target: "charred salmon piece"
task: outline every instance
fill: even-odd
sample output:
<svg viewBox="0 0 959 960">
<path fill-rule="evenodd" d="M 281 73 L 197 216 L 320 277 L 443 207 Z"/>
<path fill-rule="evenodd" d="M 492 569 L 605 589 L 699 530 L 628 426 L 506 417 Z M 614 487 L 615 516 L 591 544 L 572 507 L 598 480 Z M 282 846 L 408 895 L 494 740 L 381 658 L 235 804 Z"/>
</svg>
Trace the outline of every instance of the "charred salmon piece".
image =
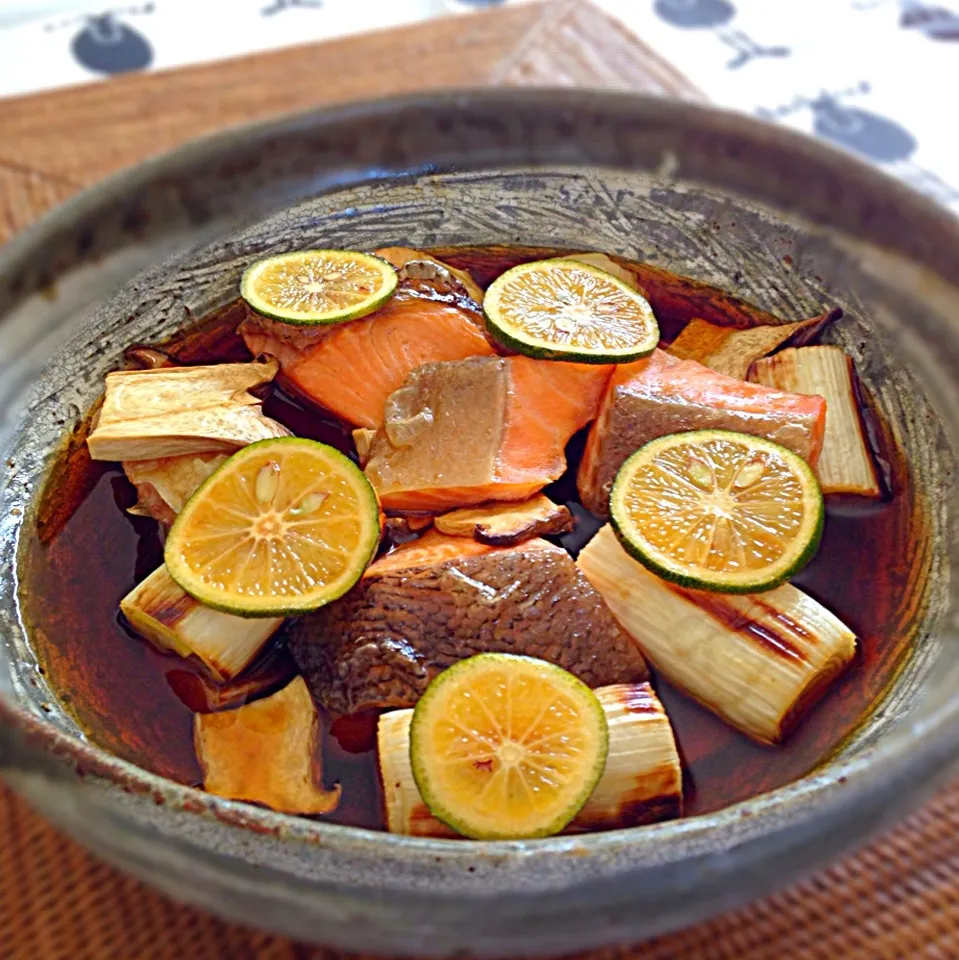
<svg viewBox="0 0 959 960">
<path fill-rule="evenodd" d="M 628 456 L 651 440 L 673 433 L 706 429 L 728 429 L 766 438 L 792 450 L 814 466 L 823 445 L 827 404 L 822 397 L 789 393 L 766 388 L 756 390 L 754 385 L 716 372 L 694 361 L 682 360 L 658 350 L 648 358 L 618 367 L 606 390 L 596 422 L 591 429 L 578 474 L 578 488 L 583 505 L 600 516 L 608 516 L 608 500 L 614 477 Z"/>
<path fill-rule="evenodd" d="M 643 681 L 648 672 L 641 654 L 566 552 L 542 540 L 532 540 L 511 548 L 491 548 L 466 538 L 446 537 L 435 532 L 371 565 L 359 583 L 344 597 L 294 623 L 288 645 L 315 698 L 336 716 L 367 709 L 409 707 L 419 699 L 434 676 L 457 661 L 481 652 L 503 652 L 535 656 L 562 666 L 592 687 Z"/>
<path fill-rule="evenodd" d="M 386 509 L 401 512 L 436 512 L 493 501 L 526 500 L 566 471 L 565 447 L 571 436 L 594 418 L 612 367 L 536 360 L 525 357 L 502 358 L 473 358 L 457 362 L 426 365 L 413 372 L 388 401 L 384 423 L 371 442 L 365 470 Z"/>
<path fill-rule="evenodd" d="M 382 424 L 385 402 L 413 370 L 429 362 L 459 360 L 467 357 L 494 355 L 494 351 L 472 313 L 454 305 L 421 297 L 397 295 L 380 309 L 366 317 L 319 333 L 309 330 L 303 335 L 279 329 L 288 326 L 261 319 L 240 325 L 247 347 L 256 355 L 270 355 L 279 360 L 284 382 L 292 386 L 297 395 L 327 410 L 354 426 L 374 428 Z"/>
</svg>

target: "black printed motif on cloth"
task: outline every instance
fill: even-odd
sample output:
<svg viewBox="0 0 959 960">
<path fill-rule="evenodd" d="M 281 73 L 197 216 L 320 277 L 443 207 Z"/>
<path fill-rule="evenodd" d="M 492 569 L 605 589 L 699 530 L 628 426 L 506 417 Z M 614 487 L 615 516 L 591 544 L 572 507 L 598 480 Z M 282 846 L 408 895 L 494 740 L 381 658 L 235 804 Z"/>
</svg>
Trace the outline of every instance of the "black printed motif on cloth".
<svg viewBox="0 0 959 960">
<path fill-rule="evenodd" d="M 863 80 L 855 87 L 837 91 L 823 91 L 813 99 L 797 95 L 791 103 L 772 109 L 760 108 L 755 113 L 763 119 L 778 120 L 805 109 L 810 109 L 815 134 L 874 163 L 883 164 L 888 171 L 941 203 L 948 205 L 959 203 L 959 190 L 912 159 L 920 144 L 915 136 L 898 121 L 869 110 L 850 106 L 842 102 L 845 97 L 871 93 L 871 84 Z"/>
<path fill-rule="evenodd" d="M 942 6 L 917 0 L 903 0 L 899 23 L 902 28 L 918 30 L 930 39 L 942 41 L 959 41 L 959 13 Z"/>
<path fill-rule="evenodd" d="M 144 69 L 153 63 L 153 49 L 147 38 L 135 28 L 118 18 L 152 13 L 156 10 L 153 2 L 138 6 L 104 10 L 98 13 L 84 15 L 78 18 L 44 25 L 47 32 L 66 28 L 79 29 L 75 34 L 70 45 L 71 54 L 80 65 L 90 71 L 105 75 L 119 74 Z"/>
<path fill-rule="evenodd" d="M 271 4 L 261 10 L 261 16 L 272 16 L 281 12 L 295 8 L 306 9 L 319 9 L 323 7 L 324 0 L 274 0 Z"/>
<path fill-rule="evenodd" d="M 787 57 L 791 52 L 789 47 L 778 45 L 771 46 L 760 44 L 741 30 L 724 28 L 735 18 L 737 11 L 735 5 L 727 0 L 655 0 L 654 11 L 662 19 L 673 26 L 682 29 L 713 30 L 718 39 L 733 51 L 734 55 L 726 64 L 727 69 L 736 70 L 756 59 L 770 57 Z"/>
</svg>

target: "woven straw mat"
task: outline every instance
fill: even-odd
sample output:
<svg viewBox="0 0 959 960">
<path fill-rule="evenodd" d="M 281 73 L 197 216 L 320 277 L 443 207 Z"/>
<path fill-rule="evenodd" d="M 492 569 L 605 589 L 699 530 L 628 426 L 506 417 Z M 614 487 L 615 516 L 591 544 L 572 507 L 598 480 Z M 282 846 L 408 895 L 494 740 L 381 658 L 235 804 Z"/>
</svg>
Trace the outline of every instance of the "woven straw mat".
<svg viewBox="0 0 959 960">
<path fill-rule="evenodd" d="M 857 855 L 786 892 L 685 931 L 643 944 L 587 954 L 582 960 L 893 960 L 901 958 L 959 959 L 959 781 L 898 828 Z M 18 798 L 0 786 L 0 960 L 338 960 L 340 955 L 227 923 L 174 902 L 110 868 L 40 819 Z"/>
</svg>

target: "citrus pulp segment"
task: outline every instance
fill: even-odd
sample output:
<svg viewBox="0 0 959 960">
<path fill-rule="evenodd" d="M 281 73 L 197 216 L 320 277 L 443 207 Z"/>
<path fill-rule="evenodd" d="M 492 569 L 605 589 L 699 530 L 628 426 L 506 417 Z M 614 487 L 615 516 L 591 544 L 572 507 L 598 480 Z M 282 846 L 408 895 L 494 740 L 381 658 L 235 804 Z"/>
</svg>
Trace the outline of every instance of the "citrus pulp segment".
<svg viewBox="0 0 959 960">
<path fill-rule="evenodd" d="M 610 503 L 611 522 L 626 550 L 660 577 L 690 587 L 720 592 L 751 593 L 774 589 L 799 571 L 815 555 L 825 522 L 823 496 L 812 470 L 800 456 L 768 440 L 731 431 L 707 430 L 663 436 L 638 449 L 621 467 L 612 488 Z"/>
<path fill-rule="evenodd" d="M 461 661 L 439 675 L 416 705 L 411 726 L 410 760 L 418 789 L 434 815 L 465 836 L 480 839 L 515 839 L 547 836 L 561 831 L 585 804 L 604 770 L 609 742 L 605 714 L 594 693 L 570 673 L 543 660 L 503 654 L 481 654 Z"/>
<path fill-rule="evenodd" d="M 342 595 L 357 581 L 378 547 L 381 532 L 379 508 L 375 493 L 361 471 L 344 454 L 316 441 L 292 437 L 261 441 L 241 449 L 217 469 L 190 498 L 172 526 L 165 547 L 165 560 L 170 574 L 186 592 L 207 606 L 244 616 L 275 616 L 312 610 Z"/>
<path fill-rule="evenodd" d="M 565 259 L 552 259 L 519 265 L 507 271 L 491 284 L 484 297 L 483 308 L 490 334 L 504 345 L 521 353 L 540 358 L 606 364 L 630 361 L 649 354 L 659 342 L 659 328 L 649 302 L 639 293 L 621 280 L 592 265 Z"/>
<path fill-rule="evenodd" d="M 258 261 L 246 269 L 241 281 L 241 295 L 254 310 L 261 314 L 288 324 L 305 325 L 326 325 L 357 319 L 370 313 L 383 304 L 393 294 L 398 282 L 396 271 L 389 263 L 375 256 L 354 251 L 332 250 L 305 250 L 275 256 Z"/>
</svg>

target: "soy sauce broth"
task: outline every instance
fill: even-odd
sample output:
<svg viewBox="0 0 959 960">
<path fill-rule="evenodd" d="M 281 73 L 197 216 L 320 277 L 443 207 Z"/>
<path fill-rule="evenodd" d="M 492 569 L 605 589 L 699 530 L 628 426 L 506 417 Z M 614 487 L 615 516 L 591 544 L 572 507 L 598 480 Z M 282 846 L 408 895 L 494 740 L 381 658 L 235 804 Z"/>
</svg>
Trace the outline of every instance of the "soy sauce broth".
<svg viewBox="0 0 959 960">
<path fill-rule="evenodd" d="M 193 748 L 193 718 L 188 691 L 202 689 L 201 667 L 176 655 L 161 653 L 127 629 L 118 614 L 118 601 L 162 562 L 162 540 L 156 522 L 127 514 L 137 496 L 118 465 L 90 461 L 85 449 L 86 424 L 66 444 L 41 496 L 33 528 L 25 531 L 21 561 L 22 605 L 41 667 L 58 696 L 93 742 L 121 757 L 184 784 L 200 785 L 201 774 Z M 855 630 L 859 647 L 854 664 L 804 719 L 782 747 L 764 747 L 751 741 L 659 679 L 653 680 L 675 730 L 684 768 L 686 815 L 708 812 L 787 784 L 821 764 L 857 726 L 893 680 L 908 650 L 913 613 L 926 567 L 924 520 L 910 486 L 907 465 L 863 392 L 863 409 L 888 493 L 879 503 L 852 497 L 828 497 L 825 534 L 818 556 L 794 581 Z M 323 764 L 324 782 L 344 784 L 340 809 L 323 819 L 365 827 L 384 827 L 374 748 L 376 716 L 365 714 L 324 723 Z M 246 309 L 235 303 L 193 330 L 178 334 L 162 348 L 178 361 L 191 364 L 251 360 L 234 328 Z M 354 454 L 350 430 L 273 387 L 264 402 L 264 411 L 300 435 L 317 439 Z M 469 268 L 484 286 L 510 265 L 563 252 L 543 248 L 448 248 L 434 253 L 456 266 Z M 555 540 L 575 554 L 599 525 L 576 501 L 575 478 L 584 439 L 582 433 L 569 442 L 567 473 L 545 492 L 570 505 L 580 522 L 576 531 Z M 270 669 L 293 672 L 279 633 Z M 666 336 L 675 335 L 677 324 L 662 323 Z"/>
</svg>

